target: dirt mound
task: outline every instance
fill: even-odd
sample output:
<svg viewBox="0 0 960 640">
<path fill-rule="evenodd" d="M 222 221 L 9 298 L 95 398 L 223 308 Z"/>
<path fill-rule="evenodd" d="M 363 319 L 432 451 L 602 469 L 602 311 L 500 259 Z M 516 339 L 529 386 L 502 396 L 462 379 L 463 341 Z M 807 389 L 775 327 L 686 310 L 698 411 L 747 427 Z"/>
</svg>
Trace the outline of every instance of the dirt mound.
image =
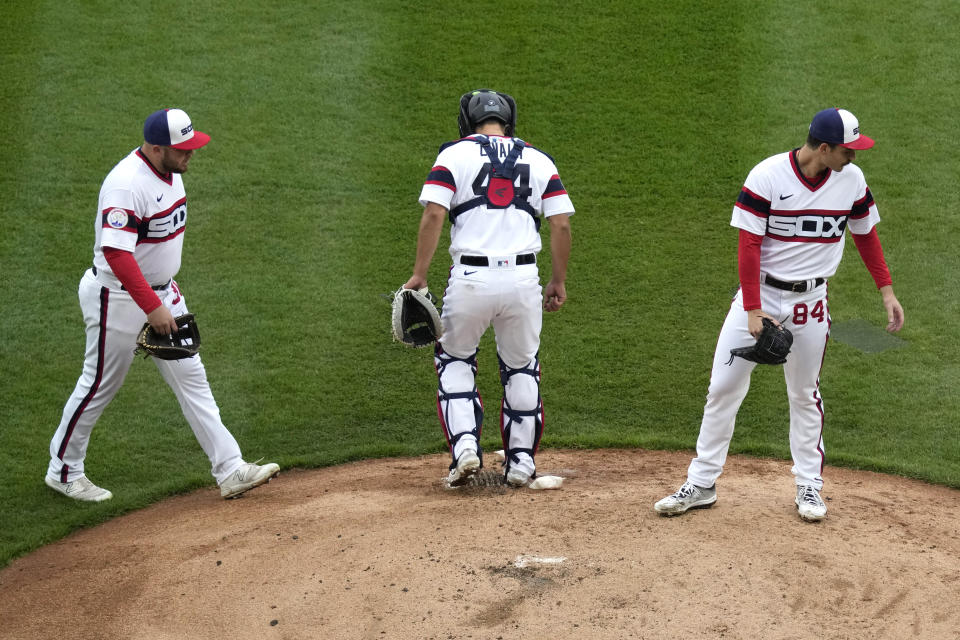
<svg viewBox="0 0 960 640">
<path fill-rule="evenodd" d="M 551 491 L 512 490 L 490 479 L 486 486 L 450 491 L 441 488 L 446 456 L 368 461 L 318 470 L 282 472 L 278 479 L 236 501 L 222 501 L 214 488 L 182 496 L 76 534 L 18 560 L 0 573 L 0 638 L 32 639 L 54 637 L 135 640 L 245 638 L 401 639 L 640 638 L 846 639 L 960 638 L 960 492 L 896 477 L 831 468 L 825 471 L 828 518 L 819 524 L 803 523 L 796 514 L 789 462 L 731 457 L 719 484 L 717 505 L 676 518 L 657 517 L 651 505 L 682 483 L 690 454 L 636 450 L 544 450 L 538 457 L 540 473 L 566 476 L 563 488 Z"/>
</svg>

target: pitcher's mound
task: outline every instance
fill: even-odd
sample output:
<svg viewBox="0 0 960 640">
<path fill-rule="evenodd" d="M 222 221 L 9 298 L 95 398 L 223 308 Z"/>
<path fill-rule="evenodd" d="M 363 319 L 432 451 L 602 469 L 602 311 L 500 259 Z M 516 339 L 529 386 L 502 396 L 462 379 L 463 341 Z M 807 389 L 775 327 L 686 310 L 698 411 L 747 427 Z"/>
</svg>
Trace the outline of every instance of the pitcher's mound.
<svg viewBox="0 0 960 640">
<path fill-rule="evenodd" d="M 539 473 L 566 478 L 561 489 L 541 491 L 505 488 L 491 473 L 483 483 L 453 491 L 442 488 L 447 456 L 368 461 L 311 471 L 283 471 L 277 480 L 234 501 L 223 501 L 214 487 L 170 500 L 75 535 L 18 560 L 0 573 L 0 637 L 21 639 L 66 638 L 142 640 L 231 638 L 352 639 L 608 639 L 641 638 L 844 639 L 959 638 L 960 630 L 960 492 L 897 477 L 832 468 L 825 470 L 828 517 L 821 523 L 805 523 L 797 517 L 789 462 L 732 457 L 718 485 L 718 504 L 674 518 L 658 517 L 651 505 L 681 485 L 691 454 L 637 450 L 542 450 L 538 456 Z"/>
</svg>

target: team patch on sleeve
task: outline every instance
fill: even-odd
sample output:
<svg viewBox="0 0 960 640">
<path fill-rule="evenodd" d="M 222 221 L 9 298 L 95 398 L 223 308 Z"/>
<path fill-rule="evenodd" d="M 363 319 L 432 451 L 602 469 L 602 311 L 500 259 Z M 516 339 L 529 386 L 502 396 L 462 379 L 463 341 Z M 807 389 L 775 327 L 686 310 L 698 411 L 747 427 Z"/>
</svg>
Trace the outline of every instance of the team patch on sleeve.
<svg viewBox="0 0 960 640">
<path fill-rule="evenodd" d="M 558 175 L 554 173 L 551 177 L 548 182 L 542 198 L 543 199 L 567 194 L 567 193 Z"/>
<path fill-rule="evenodd" d="M 102 213 L 102 227 L 106 229 L 112 229 L 130 232 L 136 234 L 138 229 L 138 220 L 133 211 L 118 207 L 111 207 L 106 209 Z"/>
<path fill-rule="evenodd" d="M 743 187 L 734 206 L 760 217 L 765 218 L 769 216 L 771 204 L 770 201 L 754 193 L 745 187 Z"/>
<path fill-rule="evenodd" d="M 426 185 L 438 185 L 449 189 L 454 192 L 456 191 L 456 184 L 452 173 L 446 167 L 438 166 L 433 167 L 429 173 L 425 182 Z"/>
<path fill-rule="evenodd" d="M 864 197 L 854 202 L 850 213 L 851 217 L 856 219 L 868 216 L 870 207 L 875 204 L 872 194 L 867 187 Z"/>
</svg>

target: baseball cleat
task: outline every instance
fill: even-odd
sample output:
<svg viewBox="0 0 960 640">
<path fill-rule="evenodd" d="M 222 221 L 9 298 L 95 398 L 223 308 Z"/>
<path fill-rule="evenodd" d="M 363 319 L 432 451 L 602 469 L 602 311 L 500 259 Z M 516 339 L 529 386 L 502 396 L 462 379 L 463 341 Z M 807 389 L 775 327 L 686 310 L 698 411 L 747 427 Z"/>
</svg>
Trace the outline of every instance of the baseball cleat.
<svg viewBox="0 0 960 640">
<path fill-rule="evenodd" d="M 455 467 L 451 469 L 447 478 L 446 483 L 449 488 L 456 488 L 464 485 L 468 483 L 471 477 L 477 474 L 481 465 L 480 459 L 476 451 L 470 450 L 466 450 L 460 456 Z"/>
<path fill-rule="evenodd" d="M 87 478 L 83 476 L 71 482 L 62 483 L 45 475 L 45 481 L 46 485 L 58 492 L 70 498 L 82 501 L 99 502 L 112 498 L 112 493 L 108 490 L 99 487 L 94 484 Z"/>
<path fill-rule="evenodd" d="M 249 490 L 269 482 L 269 480 L 277 476 L 279 472 L 279 466 L 273 462 L 261 466 L 255 463 L 244 463 L 224 481 L 220 485 L 222 498 L 229 499 L 236 498 Z"/>
<path fill-rule="evenodd" d="M 818 491 L 813 485 L 798 485 L 795 501 L 799 515 L 803 520 L 814 522 L 823 520 L 826 516 L 827 508 Z"/>
<path fill-rule="evenodd" d="M 703 488 L 686 481 L 677 492 L 658 501 L 654 506 L 655 511 L 661 515 L 668 516 L 679 515 L 691 509 L 711 507 L 717 500 L 715 487 Z"/>
<path fill-rule="evenodd" d="M 506 472 L 505 479 L 505 483 L 510 486 L 517 488 L 527 486 L 533 476 L 520 469 L 515 468 L 511 468 Z"/>
</svg>

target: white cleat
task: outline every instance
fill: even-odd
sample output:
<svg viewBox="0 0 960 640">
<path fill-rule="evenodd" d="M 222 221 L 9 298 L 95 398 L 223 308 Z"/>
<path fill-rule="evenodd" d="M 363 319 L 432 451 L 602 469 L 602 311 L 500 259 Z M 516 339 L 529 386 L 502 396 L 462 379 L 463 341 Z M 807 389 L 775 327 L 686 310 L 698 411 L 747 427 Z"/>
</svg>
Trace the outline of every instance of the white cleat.
<svg viewBox="0 0 960 640">
<path fill-rule="evenodd" d="M 279 466 L 273 462 L 261 466 L 255 463 L 244 463 L 224 481 L 220 484 L 221 498 L 230 499 L 238 497 L 247 491 L 266 483 L 271 479 L 277 476 L 279 472 Z"/>
<path fill-rule="evenodd" d="M 530 481 L 532 476 L 524 471 L 516 468 L 510 468 L 505 475 L 505 483 L 510 486 L 517 488 L 527 486 Z"/>
<path fill-rule="evenodd" d="M 658 501 L 654 506 L 655 511 L 660 514 L 666 516 L 680 515 L 690 509 L 711 507 L 717 500 L 715 487 L 703 488 L 686 481 L 677 492 Z"/>
<path fill-rule="evenodd" d="M 58 492 L 70 498 L 81 501 L 96 502 L 100 502 L 112 498 L 112 494 L 110 491 L 97 486 L 84 476 L 70 482 L 62 483 L 45 475 L 45 481 L 46 485 Z"/>
<path fill-rule="evenodd" d="M 813 485 L 798 485 L 795 501 L 799 516 L 806 521 L 814 522 L 823 520 L 826 516 L 827 508 L 818 491 Z"/>
<path fill-rule="evenodd" d="M 481 465 L 480 459 L 476 451 L 472 450 L 465 450 L 460 456 L 455 467 L 451 469 L 446 480 L 446 484 L 448 488 L 457 488 L 463 486 L 469 482 L 470 478 L 477 474 Z"/>
</svg>

